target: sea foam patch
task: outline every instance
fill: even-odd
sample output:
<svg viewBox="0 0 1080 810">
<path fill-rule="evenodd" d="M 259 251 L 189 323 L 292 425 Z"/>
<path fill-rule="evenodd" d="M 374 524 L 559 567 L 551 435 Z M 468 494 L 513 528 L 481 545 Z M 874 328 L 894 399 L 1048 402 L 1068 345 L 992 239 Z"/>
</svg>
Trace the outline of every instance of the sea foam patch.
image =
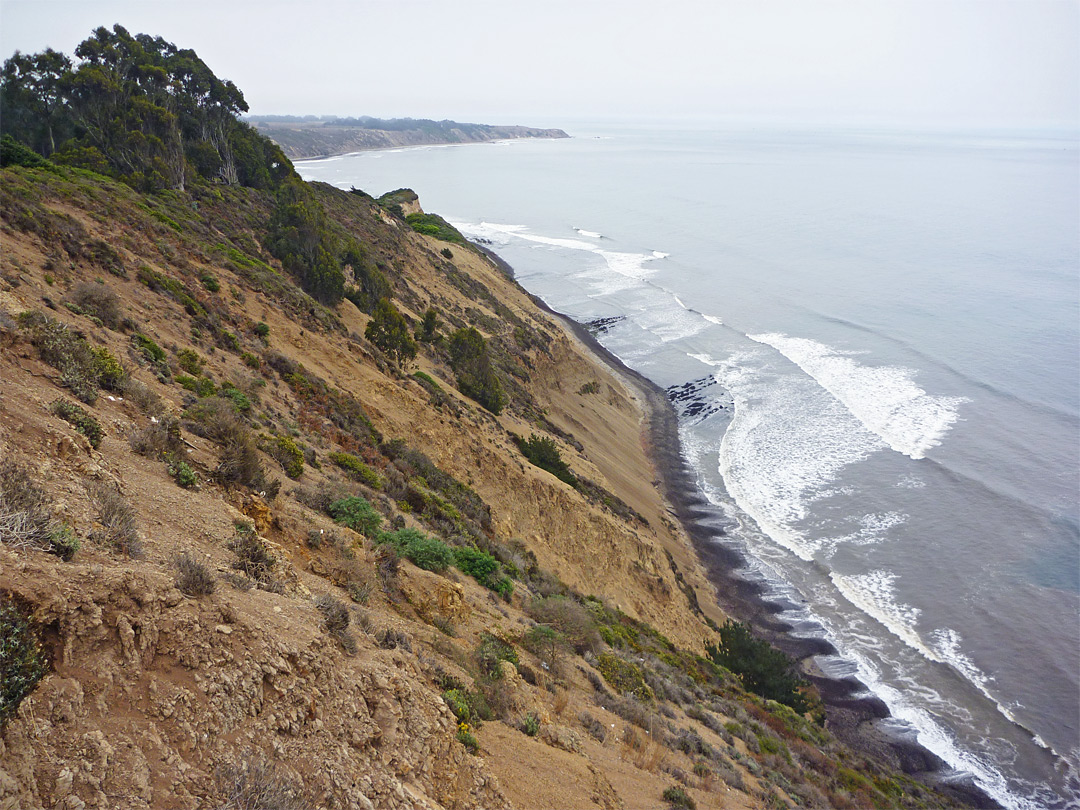
<svg viewBox="0 0 1080 810">
<path fill-rule="evenodd" d="M 939 444 L 958 417 L 958 406 L 968 400 L 962 397 L 935 396 L 928 394 L 913 382 L 914 372 L 908 369 L 886 366 L 876 367 L 859 364 L 850 355 L 813 340 L 793 337 L 778 333 L 747 335 L 752 340 L 771 346 L 797 365 L 845 406 L 868 429 L 880 436 L 892 449 L 915 459 L 923 458 L 929 449 Z"/>
<path fill-rule="evenodd" d="M 723 361 L 700 353 L 691 356 L 712 367 L 715 378 L 733 396 L 734 416 L 722 439 L 719 471 L 732 498 L 776 542 L 807 561 L 828 544 L 826 538 L 816 538 L 798 525 L 808 517 L 808 506 L 827 491 L 842 470 L 884 447 L 879 437 L 865 429 L 848 411 L 807 377 L 773 372 L 763 352 L 740 352 Z"/>
</svg>

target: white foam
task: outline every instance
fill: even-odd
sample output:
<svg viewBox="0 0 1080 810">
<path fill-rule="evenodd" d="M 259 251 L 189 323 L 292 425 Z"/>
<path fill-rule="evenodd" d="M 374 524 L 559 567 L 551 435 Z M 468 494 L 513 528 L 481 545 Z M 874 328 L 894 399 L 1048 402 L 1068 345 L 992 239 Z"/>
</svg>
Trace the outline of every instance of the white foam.
<svg viewBox="0 0 1080 810">
<path fill-rule="evenodd" d="M 603 238 L 601 233 L 590 231 L 584 229 L 578 228 L 574 228 L 579 235 L 592 238 Z"/>
<path fill-rule="evenodd" d="M 835 586 L 846 599 L 864 613 L 875 619 L 906 644 L 932 660 L 943 661 L 936 653 L 924 644 L 915 629 L 920 613 L 918 608 L 896 603 L 894 585 L 897 575 L 879 569 L 865 574 L 845 576 L 834 572 L 829 574 Z"/>
<path fill-rule="evenodd" d="M 714 324 L 719 325 L 723 325 L 723 321 L 719 317 L 706 314 L 703 314 L 703 317 L 708 321 Z"/>
<path fill-rule="evenodd" d="M 931 396 L 913 382 L 914 372 L 908 369 L 887 366 L 875 367 L 862 365 L 851 359 L 850 355 L 813 340 L 793 337 L 778 333 L 747 335 L 752 340 L 771 346 L 800 367 L 855 415 L 865 427 L 878 435 L 893 449 L 914 459 L 923 458 L 929 449 L 940 444 L 943 437 L 958 417 L 958 405 L 969 400 L 962 397 Z"/>
<path fill-rule="evenodd" d="M 813 538 L 797 524 L 807 518 L 807 505 L 824 494 L 842 469 L 885 447 L 877 436 L 867 431 L 838 402 L 805 377 L 772 373 L 761 353 L 741 353 L 722 361 L 703 354 L 691 355 L 714 369 L 715 379 L 733 396 L 734 416 L 722 439 L 719 470 L 731 497 L 773 540 L 806 561 L 829 543 L 825 538 Z"/>
<path fill-rule="evenodd" d="M 661 259 L 668 258 L 671 254 L 663 252 L 654 250 L 652 253 L 652 257 L 657 259 Z"/>
</svg>

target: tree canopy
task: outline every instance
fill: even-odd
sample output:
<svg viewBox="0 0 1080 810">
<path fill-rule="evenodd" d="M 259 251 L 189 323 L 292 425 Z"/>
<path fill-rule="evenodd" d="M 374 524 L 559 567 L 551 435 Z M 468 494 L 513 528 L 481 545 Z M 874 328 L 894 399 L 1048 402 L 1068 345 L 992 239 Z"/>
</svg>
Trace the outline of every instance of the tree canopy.
<svg viewBox="0 0 1080 810">
<path fill-rule="evenodd" d="M 139 190 L 180 189 L 199 179 L 271 189 L 296 173 L 279 148 L 236 117 L 249 109 L 241 91 L 230 81 L 219 79 L 192 49 L 180 49 L 158 36 L 134 35 L 118 24 L 111 29 L 99 27 L 75 49 L 75 59 L 49 48 L 38 54 L 14 53 L 0 70 L 0 116 L 5 134 L 55 162 L 87 168 L 111 175 Z"/>
</svg>

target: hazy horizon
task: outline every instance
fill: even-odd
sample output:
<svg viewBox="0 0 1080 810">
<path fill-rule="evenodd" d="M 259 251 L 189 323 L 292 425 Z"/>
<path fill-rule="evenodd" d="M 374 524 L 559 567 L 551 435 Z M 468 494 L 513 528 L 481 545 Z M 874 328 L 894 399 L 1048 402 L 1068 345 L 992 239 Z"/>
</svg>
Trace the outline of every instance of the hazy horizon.
<svg viewBox="0 0 1080 810">
<path fill-rule="evenodd" d="M 666 4 L 577 2 L 501 4 L 480 0 L 454 3 L 313 2 L 299 16 L 296 4 L 245 0 L 139 2 L 83 0 L 0 0 L 0 46 L 4 58 L 49 47 L 69 53 L 98 26 L 122 25 L 132 33 L 147 33 L 195 51 L 219 77 L 230 79 L 243 91 L 253 114 L 407 117 L 542 126 L 589 120 L 698 122 L 743 119 L 855 125 L 1047 127 L 1077 129 L 1080 122 L 1080 5 L 1072 0 L 897 2 L 720 2 L 708 5 L 682 0 Z"/>
</svg>

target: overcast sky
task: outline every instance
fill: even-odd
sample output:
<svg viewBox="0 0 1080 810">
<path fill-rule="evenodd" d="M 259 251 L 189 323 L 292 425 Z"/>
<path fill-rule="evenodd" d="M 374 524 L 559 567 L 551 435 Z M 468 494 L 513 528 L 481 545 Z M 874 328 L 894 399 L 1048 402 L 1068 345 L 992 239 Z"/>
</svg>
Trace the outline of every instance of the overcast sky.
<svg viewBox="0 0 1080 810">
<path fill-rule="evenodd" d="M 97 26 L 120 23 L 132 33 L 150 33 L 195 50 L 218 76 L 235 81 L 256 113 L 404 116 L 557 126 L 564 120 L 610 117 L 667 120 L 743 116 L 793 120 L 929 124 L 1080 125 L 1080 0 L 796 0 L 695 0 L 572 0 L 418 0 L 285 3 L 249 0 L 141 0 L 132 3 L 85 0 L 0 0 L 0 53 L 35 52 L 50 46 L 68 53 Z"/>
</svg>

